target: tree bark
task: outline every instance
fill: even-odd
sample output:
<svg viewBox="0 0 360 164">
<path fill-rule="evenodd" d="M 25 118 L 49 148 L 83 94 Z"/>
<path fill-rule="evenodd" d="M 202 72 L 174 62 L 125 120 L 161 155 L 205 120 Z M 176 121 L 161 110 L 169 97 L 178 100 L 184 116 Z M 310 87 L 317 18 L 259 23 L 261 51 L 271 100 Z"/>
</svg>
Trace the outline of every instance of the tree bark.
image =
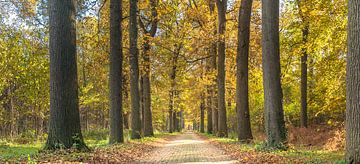
<svg viewBox="0 0 360 164">
<path fill-rule="evenodd" d="M 200 110 L 200 132 L 203 133 L 205 132 L 205 127 L 204 125 L 205 121 L 204 123 L 205 115 L 205 106 L 203 93 L 201 97 Z"/>
<path fill-rule="evenodd" d="M 88 149 L 83 140 L 80 124 L 80 120 L 78 100 L 78 90 L 76 52 L 76 47 L 75 4 L 75 0 L 50 0 L 48 3 L 49 7 L 50 39 L 49 45 L 50 49 L 50 119 L 48 136 L 45 148 L 50 149 L 70 148 L 77 144 L 77 149 Z"/>
<path fill-rule="evenodd" d="M 218 121 L 217 99 L 216 88 L 217 79 L 216 76 L 213 80 L 214 82 L 212 83 L 215 83 L 210 86 L 210 91 L 211 105 L 210 103 L 211 109 L 211 117 L 207 119 L 211 119 L 212 127 L 212 133 L 215 134 L 217 133 Z M 210 46 L 209 53 L 211 57 L 210 59 L 211 71 L 215 71 L 217 67 L 217 59 L 216 61 L 217 55 L 217 46 L 216 42 L 212 42 Z M 209 3 L 210 16 L 214 17 L 214 23 L 216 19 L 214 15 L 215 9 L 215 0 L 210 0 Z M 216 24 L 215 25 L 213 31 L 214 36 L 218 35 L 217 34 L 217 31 Z"/>
<path fill-rule="evenodd" d="M 144 38 L 143 49 L 143 55 L 144 67 L 144 74 L 142 75 L 143 81 L 143 92 L 144 114 L 144 136 L 152 136 L 154 135 L 153 130 L 152 120 L 151 99 L 151 88 L 150 79 L 151 69 L 150 50 L 151 48 L 149 39 L 146 37 Z M 152 0 L 150 1 L 151 13 L 151 27 L 149 31 L 144 28 L 143 29 L 146 36 L 155 37 L 155 36 L 157 29 L 158 24 L 157 13 L 157 9 L 156 9 L 158 1 L 156 0 Z"/>
<path fill-rule="evenodd" d="M 169 122 L 168 120 L 169 126 L 169 133 L 170 133 L 174 132 L 174 128 L 173 124 L 174 120 L 173 120 L 174 104 L 174 98 L 172 88 L 173 88 L 172 86 L 169 92 L 169 120 L 168 118 Z"/>
<path fill-rule="evenodd" d="M 207 88 L 206 106 L 207 116 L 207 132 L 208 134 L 212 134 L 213 133 L 212 122 L 212 104 L 211 85 L 208 85 Z"/>
<path fill-rule="evenodd" d="M 215 77 L 214 82 L 215 83 L 212 87 L 212 114 L 213 132 L 215 134 L 217 134 L 218 128 L 218 99 L 217 92 L 216 79 Z M 217 64 L 216 60 L 217 56 L 217 55 L 216 51 L 217 47 L 215 43 L 213 46 L 214 53 L 213 54 L 212 60 L 213 64 L 213 69 L 216 70 Z"/>
<path fill-rule="evenodd" d="M 140 103 L 139 82 L 139 67 L 138 54 L 139 54 L 137 45 L 138 43 L 138 33 L 137 16 L 138 4 L 138 0 L 130 0 L 130 18 L 129 16 L 130 22 L 129 28 L 130 46 L 130 83 L 131 105 L 131 122 L 132 120 L 131 127 L 132 132 L 131 134 L 131 138 L 134 139 L 140 139 L 141 137 L 141 126 L 140 107 Z"/>
<path fill-rule="evenodd" d="M 308 57 L 307 48 L 304 47 L 302 50 L 301 63 L 301 103 L 300 122 L 300 126 L 306 128 L 308 124 L 307 105 L 307 85 L 308 81 L 307 80 L 307 76 L 308 72 L 307 71 L 308 67 L 307 60 L 308 62 Z M 303 29 L 302 30 L 302 42 L 305 46 L 306 45 L 309 32 L 309 24 L 307 20 L 306 19 L 306 14 L 308 13 L 303 13 L 302 10 L 302 4 L 306 3 L 306 1 L 304 0 L 297 0 L 297 4 L 299 9 L 299 14 L 304 25 Z"/>
<path fill-rule="evenodd" d="M 179 46 L 175 45 L 175 54 L 173 54 L 172 61 L 172 68 L 170 72 L 171 87 L 169 93 L 169 125 L 170 123 L 169 130 L 170 134 L 176 130 L 174 117 L 174 113 L 176 113 L 176 111 L 174 109 L 174 102 L 176 91 L 176 78 L 177 68 L 178 58 L 180 51 L 181 46 Z"/>
<path fill-rule="evenodd" d="M 143 136 L 144 132 L 144 125 L 145 127 L 144 118 L 145 118 L 144 115 L 144 87 L 143 82 L 144 84 L 143 77 L 144 76 L 140 76 L 140 86 L 139 90 L 140 94 L 139 93 L 140 97 L 140 109 L 141 125 L 141 133 Z"/>
<path fill-rule="evenodd" d="M 266 129 L 267 139 L 268 146 L 273 147 L 281 146 L 286 139 L 286 134 L 282 101 L 282 92 L 280 74 L 281 74 L 280 67 L 279 26 L 279 0 L 262 0 L 262 30 L 263 38 L 262 36 L 263 72 L 264 95 L 265 105 L 264 103 L 265 111 L 265 125 Z"/>
<path fill-rule="evenodd" d="M 355 164 L 360 164 L 360 105 L 359 101 L 360 99 L 360 1 L 356 0 L 349 0 L 348 6 L 349 10 L 348 17 L 348 40 L 347 73 L 347 99 L 346 103 L 347 107 L 346 112 L 346 159 L 348 163 Z"/>
<path fill-rule="evenodd" d="M 218 131 L 217 133 L 219 137 L 227 137 L 228 133 L 227 128 L 226 109 L 225 94 L 225 41 L 226 21 L 226 18 L 227 0 L 217 0 L 216 3 L 217 3 L 218 15 L 218 32 L 220 37 L 218 41 L 218 72 L 217 76 L 218 80 L 217 84 L 218 90 Z"/>
<path fill-rule="evenodd" d="M 122 95 L 122 67 L 123 63 L 122 42 L 122 28 L 121 24 L 122 20 L 122 0 L 111 0 L 110 3 L 110 74 L 109 78 L 110 88 L 110 135 L 109 144 L 120 143 L 124 143 L 123 130 Z"/>
<path fill-rule="evenodd" d="M 249 75 L 248 61 L 249 55 L 250 33 L 250 29 L 252 5 L 253 0 L 242 0 L 239 12 L 238 33 L 238 37 L 237 60 L 237 74 L 236 97 L 236 102 L 238 126 L 238 141 L 248 141 L 253 139 L 251 128 L 250 118 L 249 103 L 249 78 L 248 73 Z"/>
<path fill-rule="evenodd" d="M 307 69 L 308 65 L 307 64 L 308 56 L 306 48 L 303 48 L 303 54 L 301 57 L 301 118 L 300 123 L 301 121 L 301 127 L 305 127 L 305 129 L 308 125 L 307 104 Z M 306 24 L 303 30 L 303 42 L 304 44 L 307 42 L 307 38 L 309 31 L 309 26 L 307 25 Z"/>
</svg>

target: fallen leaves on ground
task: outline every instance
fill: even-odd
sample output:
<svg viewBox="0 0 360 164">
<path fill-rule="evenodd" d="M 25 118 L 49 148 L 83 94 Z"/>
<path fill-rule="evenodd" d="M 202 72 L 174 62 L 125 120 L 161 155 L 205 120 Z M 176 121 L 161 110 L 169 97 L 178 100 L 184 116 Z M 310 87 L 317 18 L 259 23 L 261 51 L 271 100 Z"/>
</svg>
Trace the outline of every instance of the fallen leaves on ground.
<svg viewBox="0 0 360 164">
<path fill-rule="evenodd" d="M 113 145 L 104 147 L 95 148 L 89 152 L 79 152 L 75 150 L 62 150 L 54 152 L 42 152 L 37 155 L 34 160 L 38 163 L 125 163 L 131 163 L 141 158 L 148 156 L 154 149 L 159 147 L 167 140 L 173 136 L 166 136 L 149 141 L 132 141 L 122 144 Z"/>
</svg>

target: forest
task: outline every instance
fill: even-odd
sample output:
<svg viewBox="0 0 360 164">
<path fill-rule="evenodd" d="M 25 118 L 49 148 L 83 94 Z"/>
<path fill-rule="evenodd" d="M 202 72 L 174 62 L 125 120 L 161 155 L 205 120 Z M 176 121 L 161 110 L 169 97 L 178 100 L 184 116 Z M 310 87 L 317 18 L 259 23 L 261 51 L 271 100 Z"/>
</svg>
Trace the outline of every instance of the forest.
<svg viewBox="0 0 360 164">
<path fill-rule="evenodd" d="M 360 164 L 360 0 L 0 0 L 0 163 L 196 163 L 339 163 Z"/>
</svg>

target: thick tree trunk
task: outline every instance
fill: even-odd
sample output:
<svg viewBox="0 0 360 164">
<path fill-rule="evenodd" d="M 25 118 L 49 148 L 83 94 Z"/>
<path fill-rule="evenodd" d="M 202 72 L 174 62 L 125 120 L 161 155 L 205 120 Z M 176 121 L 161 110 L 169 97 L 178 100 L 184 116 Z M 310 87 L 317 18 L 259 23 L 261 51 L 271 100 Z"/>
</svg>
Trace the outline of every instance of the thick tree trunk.
<svg viewBox="0 0 360 164">
<path fill-rule="evenodd" d="M 252 0 L 242 0 L 239 12 L 238 40 L 237 59 L 237 74 L 236 97 L 236 102 L 238 126 L 238 141 L 248 141 L 253 139 L 251 128 L 250 118 L 249 103 L 249 92 L 248 87 L 249 89 L 248 83 L 249 79 L 248 72 L 249 74 L 248 63 L 249 54 L 250 34 L 250 25 L 252 6 Z"/>
<path fill-rule="evenodd" d="M 49 7 L 50 39 L 49 47 L 50 45 L 50 120 L 48 136 L 46 144 L 46 149 L 72 148 L 76 144 L 78 149 L 87 149 L 82 136 L 80 124 L 80 119 L 78 101 L 78 87 L 77 74 L 76 47 L 75 4 L 75 0 L 50 0 L 48 3 Z"/>
<path fill-rule="evenodd" d="M 152 136 L 154 135 L 153 130 L 152 120 L 151 99 L 151 86 L 150 81 L 151 67 L 150 52 L 149 52 L 151 48 L 150 46 L 149 39 L 145 37 L 144 40 L 143 49 L 144 71 L 145 72 L 143 76 L 143 93 L 144 113 L 144 136 Z M 144 30 L 145 34 L 151 37 L 155 37 L 155 33 L 156 35 L 158 21 L 157 16 L 157 9 L 156 9 L 158 1 L 156 0 L 151 0 L 150 3 L 152 19 L 151 22 L 151 28 L 148 32 L 145 27 Z"/>
<path fill-rule="evenodd" d="M 139 75 L 138 46 L 137 48 L 138 40 L 138 33 L 137 16 L 138 4 L 138 0 L 131 0 L 130 3 L 130 18 L 129 16 L 130 22 L 129 28 L 130 46 L 130 84 L 131 106 L 131 122 L 132 120 L 131 127 L 132 132 L 131 134 L 131 138 L 134 139 L 140 139 L 141 137 L 141 126 L 140 107 L 140 103 L 139 82 Z"/>
<path fill-rule="evenodd" d="M 263 72 L 264 94 L 265 105 L 264 103 L 265 111 L 265 125 L 267 137 L 268 146 L 273 147 L 280 146 L 286 139 L 286 134 L 282 101 L 282 92 L 280 74 L 280 67 L 279 26 L 279 0 L 262 0 L 262 30 L 263 38 L 262 36 Z"/>
<path fill-rule="evenodd" d="M 152 119 L 151 102 L 151 95 L 150 80 L 149 75 L 145 76 L 144 76 L 143 80 L 144 92 L 143 90 L 144 108 L 144 115 L 143 113 L 144 119 L 144 136 L 152 136 L 154 135 L 153 130 Z"/>
<path fill-rule="evenodd" d="M 220 38 L 218 42 L 218 72 L 217 76 L 218 80 L 217 84 L 218 90 L 218 131 L 217 133 L 219 137 L 227 137 L 228 133 L 227 128 L 226 109 L 225 94 L 225 41 L 226 19 L 227 0 L 217 0 L 216 3 L 217 3 L 218 15 L 218 32 L 220 36 Z"/>
<path fill-rule="evenodd" d="M 360 164 L 360 102 L 359 104 L 360 96 L 360 1 L 356 0 L 349 0 L 348 6 L 349 10 L 348 16 L 349 20 L 348 29 L 348 40 L 347 73 L 347 99 L 346 103 L 347 107 L 346 112 L 346 159 L 348 163 L 355 164 Z"/>
<path fill-rule="evenodd" d="M 122 94 L 122 67 L 123 63 L 122 42 L 122 28 L 121 24 L 122 20 L 122 0 L 111 0 L 110 3 L 110 74 L 109 78 L 110 88 L 110 136 L 109 143 L 111 144 L 124 142 L 123 131 Z"/>
</svg>

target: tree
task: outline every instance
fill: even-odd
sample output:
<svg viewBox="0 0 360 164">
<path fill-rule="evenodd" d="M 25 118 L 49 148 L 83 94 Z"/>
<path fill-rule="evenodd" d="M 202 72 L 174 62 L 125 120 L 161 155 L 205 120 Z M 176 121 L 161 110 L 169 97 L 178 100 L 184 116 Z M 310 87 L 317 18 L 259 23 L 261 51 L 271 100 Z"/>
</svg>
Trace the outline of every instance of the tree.
<svg viewBox="0 0 360 164">
<path fill-rule="evenodd" d="M 307 48 L 303 48 L 302 50 L 301 63 L 301 112 L 300 121 L 301 127 L 307 127 L 308 118 L 307 111 L 307 76 L 308 72 L 307 74 L 308 63 L 307 65 L 308 57 Z M 306 1 L 304 0 L 297 0 L 297 4 L 299 9 L 299 14 L 300 16 L 304 27 L 302 29 L 302 41 L 304 45 L 306 45 L 309 32 L 309 23 L 307 19 L 306 21 L 306 17 L 305 14 L 308 14 L 303 12 L 302 3 L 306 3 Z"/>
<path fill-rule="evenodd" d="M 200 102 L 201 100 L 200 107 L 200 132 L 203 133 L 205 132 L 204 124 L 205 122 L 204 123 L 205 113 L 205 99 L 203 95 L 205 94 L 201 93 L 201 97 L 200 100 L 201 98 Z"/>
<path fill-rule="evenodd" d="M 212 102 L 213 104 L 212 97 L 212 86 L 211 84 L 206 86 L 206 103 L 207 119 L 207 132 L 208 134 L 212 134 L 213 132 L 212 114 Z M 211 62 L 208 58 L 207 63 L 206 70 L 208 74 L 211 70 Z"/>
<path fill-rule="evenodd" d="M 268 146 L 272 147 L 276 147 L 281 145 L 286 139 L 286 134 L 284 118 L 282 102 L 282 92 L 280 74 L 280 67 L 279 26 L 279 0 L 262 0 L 262 36 L 263 74 L 264 95 L 265 119 L 265 125 L 267 137 L 267 142 Z"/>
<path fill-rule="evenodd" d="M 217 133 L 218 121 L 218 108 L 217 101 L 218 103 L 216 88 L 217 88 L 216 85 L 217 81 L 215 77 L 214 80 L 214 85 L 213 83 L 210 87 L 211 105 L 211 110 L 212 116 L 211 120 L 212 126 L 212 133 L 215 134 Z M 211 70 L 214 71 L 216 70 L 217 66 L 217 59 L 216 61 L 217 55 L 217 46 L 216 42 L 212 42 L 209 49 L 210 59 L 209 63 L 211 66 Z M 211 0 L 209 3 L 209 6 L 210 14 L 213 18 L 215 7 L 215 0 Z M 215 23 L 213 31 L 214 35 L 217 35 L 216 23 Z"/>
<path fill-rule="evenodd" d="M 123 131 L 123 126 L 122 103 L 122 67 L 123 63 L 122 42 L 122 28 L 121 24 L 122 20 L 122 0 L 111 0 L 110 3 L 110 74 L 109 78 L 110 88 L 110 137 L 109 141 L 111 144 L 116 143 L 120 143 L 124 142 Z"/>
<path fill-rule="evenodd" d="M 151 95 L 150 74 L 151 66 L 150 56 L 150 52 L 149 52 L 151 48 L 150 43 L 148 36 L 149 37 L 154 38 L 157 31 L 158 22 L 157 13 L 157 9 L 156 9 L 158 2 L 158 0 L 150 0 L 151 16 L 151 20 L 149 24 L 144 24 L 141 18 L 140 19 L 140 26 L 141 26 L 143 30 L 145 35 L 144 39 L 142 57 L 143 57 L 144 65 L 144 74 L 142 75 L 143 87 L 143 96 L 144 110 L 143 117 L 144 115 L 143 121 L 144 119 L 143 125 L 144 123 L 144 136 L 154 136 L 152 122 L 151 100 Z M 149 25 L 150 29 L 148 30 L 147 31 Z"/>
<path fill-rule="evenodd" d="M 130 18 L 129 16 L 130 22 L 129 28 L 130 48 L 130 56 L 129 60 L 130 64 L 130 83 L 131 105 L 131 115 L 132 119 L 131 128 L 132 132 L 131 137 L 133 139 L 140 139 L 141 137 L 141 128 L 140 107 L 140 103 L 139 82 L 139 69 L 138 54 L 139 54 L 137 45 L 138 43 L 138 26 L 137 19 L 138 1 L 136 0 L 131 0 L 130 3 Z"/>
<path fill-rule="evenodd" d="M 50 119 L 48 136 L 45 148 L 50 149 L 70 148 L 76 144 L 78 149 L 87 149 L 82 136 L 80 122 L 78 99 L 77 63 L 76 62 L 76 47 L 75 6 L 75 0 L 49 0 L 49 21 L 50 39 L 49 43 L 50 51 Z"/>
<path fill-rule="evenodd" d="M 225 91 L 225 41 L 226 19 L 227 0 L 216 0 L 216 3 L 218 11 L 218 31 L 219 35 L 218 46 L 218 66 L 217 64 L 218 72 L 217 76 L 218 100 L 218 126 L 217 133 L 219 137 L 225 137 L 228 135 L 227 130 L 226 112 Z"/>
<path fill-rule="evenodd" d="M 176 125 L 175 127 L 176 121 L 176 112 L 174 108 L 175 103 L 176 89 L 176 79 L 178 60 L 179 56 L 182 45 L 179 46 L 175 45 L 175 49 L 174 54 L 172 54 L 171 68 L 170 75 L 171 84 L 169 94 L 169 132 L 171 133 L 175 131 L 176 129 Z"/>
<path fill-rule="evenodd" d="M 360 9 L 360 1 L 356 0 L 349 0 L 348 7 L 349 12 L 348 13 L 348 45 L 347 68 L 347 79 L 346 86 L 347 84 L 346 109 L 346 159 L 348 163 L 356 164 L 360 163 L 360 108 L 359 100 L 360 96 L 360 39 L 359 41 L 360 35 Z"/>
<path fill-rule="evenodd" d="M 238 37 L 237 60 L 237 71 L 236 94 L 236 101 L 238 128 L 238 137 L 239 141 L 247 141 L 252 139 L 251 125 L 250 121 L 249 100 L 249 83 L 248 85 L 249 80 L 248 78 L 249 70 L 248 66 L 250 35 L 250 25 L 252 5 L 252 0 L 242 0 L 239 12 L 238 31 Z"/>
</svg>

